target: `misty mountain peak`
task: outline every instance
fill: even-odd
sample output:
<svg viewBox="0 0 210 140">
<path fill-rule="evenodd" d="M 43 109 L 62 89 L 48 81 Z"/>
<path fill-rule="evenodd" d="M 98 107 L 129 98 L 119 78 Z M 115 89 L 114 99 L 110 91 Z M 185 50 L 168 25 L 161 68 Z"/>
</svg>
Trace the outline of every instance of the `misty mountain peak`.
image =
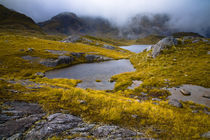
<svg viewBox="0 0 210 140">
<path fill-rule="evenodd" d="M 66 18 L 78 18 L 77 15 L 71 12 L 64 12 L 60 13 L 52 18 L 53 19 Z"/>
</svg>

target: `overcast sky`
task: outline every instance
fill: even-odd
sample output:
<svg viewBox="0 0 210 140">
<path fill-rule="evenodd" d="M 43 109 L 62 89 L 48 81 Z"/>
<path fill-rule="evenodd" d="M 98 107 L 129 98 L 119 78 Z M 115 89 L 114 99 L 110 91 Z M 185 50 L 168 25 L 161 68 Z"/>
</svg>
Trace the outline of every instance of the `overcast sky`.
<svg viewBox="0 0 210 140">
<path fill-rule="evenodd" d="M 29 16 L 35 21 L 38 22 L 46 20 L 59 13 L 67 11 L 76 13 L 77 15 L 92 16 L 99 16 L 107 18 L 113 22 L 119 25 L 125 23 L 128 18 L 133 16 L 139 13 L 166 13 L 170 15 L 172 20 L 170 21 L 173 26 L 178 26 L 181 28 L 201 28 L 197 30 L 199 30 L 202 28 L 210 27 L 210 0 L 0 0 L 0 3 L 11 9 L 13 9 Z"/>
</svg>

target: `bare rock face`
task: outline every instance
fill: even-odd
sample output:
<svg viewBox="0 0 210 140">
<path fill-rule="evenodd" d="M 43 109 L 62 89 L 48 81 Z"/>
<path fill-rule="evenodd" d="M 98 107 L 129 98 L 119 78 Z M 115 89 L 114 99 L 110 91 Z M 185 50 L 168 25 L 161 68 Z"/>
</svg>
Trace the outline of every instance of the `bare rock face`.
<svg viewBox="0 0 210 140">
<path fill-rule="evenodd" d="M 161 52 L 165 49 L 167 49 L 173 46 L 178 44 L 178 43 L 177 39 L 171 36 L 169 37 L 167 37 L 161 40 L 156 44 L 152 46 L 153 51 L 152 52 L 152 57 L 154 58 L 160 54 L 161 54 Z"/>
<path fill-rule="evenodd" d="M 42 110 L 40 106 L 37 104 L 28 103 L 24 102 L 19 102 L 15 101 L 17 102 L 8 102 L 3 104 L 3 106 L 9 106 L 9 108 L 5 109 L 2 110 L 0 116 L 0 139 L 6 138 L 10 137 L 10 139 L 15 138 L 20 138 L 24 132 L 32 126 L 35 122 L 39 120 L 45 115 Z"/>
<path fill-rule="evenodd" d="M 58 59 L 47 59 L 40 62 L 40 64 L 44 65 L 48 67 L 55 67 L 62 64 L 71 64 L 74 60 L 74 58 L 70 56 L 59 56 Z"/>
<path fill-rule="evenodd" d="M 43 139 L 49 137 L 53 134 L 58 134 L 66 130 L 74 128 L 78 126 L 78 124 L 82 122 L 82 120 L 80 118 L 73 116 L 69 114 L 55 113 L 57 114 L 53 114 L 49 116 L 48 116 L 46 121 L 42 121 L 36 125 L 36 127 L 31 130 L 26 136 L 26 139 L 30 140 L 33 139 Z"/>
<path fill-rule="evenodd" d="M 101 126 L 97 128 L 93 131 L 93 135 L 97 138 L 115 139 L 119 139 L 120 137 L 120 139 L 129 138 L 136 136 L 140 136 L 144 135 L 142 133 L 138 133 L 127 129 L 121 128 L 117 126 L 111 125 L 103 125 L 105 126 Z"/>
<path fill-rule="evenodd" d="M 111 58 L 98 55 L 89 55 L 91 54 L 87 55 L 86 54 L 85 58 L 88 63 L 95 62 L 95 61 L 98 62 L 102 61 L 113 60 Z"/>
</svg>

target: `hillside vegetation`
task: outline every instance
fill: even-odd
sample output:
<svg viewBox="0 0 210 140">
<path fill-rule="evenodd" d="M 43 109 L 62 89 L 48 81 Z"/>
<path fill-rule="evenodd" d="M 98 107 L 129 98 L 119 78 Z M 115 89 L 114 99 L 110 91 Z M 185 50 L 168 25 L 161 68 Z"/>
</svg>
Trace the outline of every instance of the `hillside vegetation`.
<svg viewBox="0 0 210 140">
<path fill-rule="evenodd" d="M 200 85 L 205 87 L 209 87 L 209 55 L 206 53 L 210 50 L 210 45 L 201 41 L 193 44 L 189 43 L 182 45 L 181 44 L 166 51 L 161 55 L 154 59 L 148 56 L 148 52 L 143 52 L 139 54 L 135 54 L 101 48 L 100 46 L 95 46 L 79 43 L 65 43 L 43 39 L 37 37 L 11 34 L 7 33 L 0 33 L 0 78 L 0 90 L 1 104 L 8 101 L 19 100 L 29 102 L 37 102 L 49 113 L 61 112 L 65 110 L 65 113 L 70 113 L 81 117 L 88 122 L 95 122 L 107 124 L 113 124 L 139 131 L 144 132 L 147 137 L 174 139 L 189 138 L 200 138 L 202 134 L 208 131 L 210 124 L 208 115 L 203 112 L 205 106 L 199 105 L 189 102 L 183 102 L 184 108 L 178 108 L 170 106 L 165 98 L 170 94 L 161 88 L 167 86 L 174 86 L 186 83 Z M 43 72 L 52 69 L 39 64 L 29 62 L 21 58 L 22 56 L 29 55 L 36 57 L 49 58 L 56 58 L 57 56 L 45 51 L 46 49 L 57 50 L 63 50 L 71 52 L 76 52 L 95 53 L 116 59 L 129 58 L 135 67 L 137 72 L 126 73 L 114 76 L 113 79 L 116 83 L 114 91 L 100 91 L 89 89 L 86 90 L 75 87 L 79 80 L 57 79 L 51 79 L 45 78 L 35 75 L 36 72 Z M 41 85 L 41 88 L 30 88 L 20 84 L 17 80 L 27 79 L 32 82 Z M 132 84 L 132 80 L 143 80 L 142 84 L 134 90 L 127 90 L 127 87 Z M 137 100 L 134 96 L 141 96 L 142 91 L 148 93 L 148 100 L 142 101 Z M 163 101 L 151 101 L 152 97 L 160 97 Z M 200 109 L 199 113 L 192 113 L 194 108 Z M 9 80 L 17 81 L 16 84 L 9 83 Z M 64 138 L 69 136 L 63 135 L 55 138 Z M 170 82 L 166 84 L 164 79 L 168 79 Z M 19 91 L 14 94 L 11 89 Z M 33 48 L 32 52 L 28 51 L 28 48 Z M 88 104 L 80 104 L 81 100 Z M 83 63 L 79 59 L 77 63 Z"/>
</svg>

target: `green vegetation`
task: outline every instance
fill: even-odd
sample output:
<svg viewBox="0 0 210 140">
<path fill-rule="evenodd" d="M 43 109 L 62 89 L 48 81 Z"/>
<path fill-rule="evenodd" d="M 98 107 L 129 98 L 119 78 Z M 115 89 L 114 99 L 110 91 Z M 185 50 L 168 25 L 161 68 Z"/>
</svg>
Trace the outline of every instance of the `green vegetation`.
<svg viewBox="0 0 210 140">
<path fill-rule="evenodd" d="M 200 35 L 200 34 L 192 32 L 176 32 L 178 33 L 173 33 L 172 35 L 177 38 L 180 38 L 186 36 L 200 37 L 204 37 Z"/>
<path fill-rule="evenodd" d="M 210 121 L 210 117 L 202 111 L 206 108 L 201 105 L 197 105 L 190 102 L 183 103 L 184 108 L 178 108 L 170 106 L 165 98 L 170 94 L 166 91 L 161 87 L 170 87 L 183 84 L 194 84 L 209 87 L 209 73 L 210 69 L 209 62 L 209 56 L 207 53 L 210 49 L 210 45 L 203 42 L 194 43 L 194 44 L 189 43 L 185 45 L 179 45 L 163 52 L 163 54 L 154 59 L 149 56 L 149 52 L 144 52 L 137 54 L 119 51 L 121 49 L 113 50 L 106 49 L 99 46 L 86 45 L 81 43 L 65 43 L 44 39 L 43 35 L 29 36 L 18 34 L 11 34 L 7 32 L 0 34 L 0 78 L 0 103 L 12 100 L 20 100 L 30 102 L 38 102 L 49 113 L 60 112 L 64 111 L 76 115 L 81 116 L 85 121 L 102 123 L 113 124 L 143 132 L 149 137 L 168 139 L 200 139 L 201 134 L 209 131 Z M 74 87 L 81 81 L 68 79 L 54 79 L 42 78 L 34 74 L 37 72 L 44 72 L 51 69 L 37 63 L 30 63 L 20 57 L 28 55 L 43 58 L 56 58 L 59 56 L 45 51 L 46 50 L 59 50 L 71 52 L 81 52 L 99 54 L 116 59 L 129 58 L 136 69 L 136 72 L 129 72 L 117 75 L 112 77 L 112 81 L 116 81 L 115 89 L 112 91 L 104 91 L 88 89 L 86 90 Z M 18 83 L 14 84 L 9 83 L 7 80 L 17 80 L 20 79 L 27 79 L 37 84 L 42 88 L 29 88 Z M 134 96 L 141 96 L 143 92 L 148 93 L 148 98 L 157 97 L 165 100 L 159 101 L 154 101 L 150 100 L 140 101 L 134 98 Z M 125 89 L 132 84 L 132 80 L 140 80 L 144 82 L 141 85 L 133 90 Z M 192 113 L 194 108 L 200 109 L 198 113 Z M 9 89 L 19 90 L 19 93 L 14 93 Z M 28 48 L 34 48 L 32 52 L 28 51 Z M 83 60 L 77 60 L 77 63 L 83 63 Z M 80 104 L 81 99 L 87 104 Z M 138 116 L 133 118 L 133 115 Z M 154 104 L 154 102 L 159 104 Z"/>
<path fill-rule="evenodd" d="M 99 46 L 92 46 L 79 43 L 71 44 L 73 43 L 64 43 L 56 41 L 42 39 L 35 37 L 31 36 L 27 36 L 17 35 L 6 33 L 0 33 L 0 58 L 1 62 L 0 69 L 0 76 L 3 77 L 12 79 L 13 78 L 29 77 L 37 72 L 40 72 L 49 70 L 51 69 L 43 66 L 38 63 L 35 63 L 31 64 L 31 62 L 23 59 L 20 57 L 29 55 L 35 57 L 39 57 L 44 59 L 49 58 L 56 58 L 59 56 L 54 54 L 53 54 L 46 51 L 47 50 L 60 50 L 69 52 L 69 56 L 71 51 L 72 52 L 81 52 L 93 54 L 97 54 L 109 57 L 116 59 L 127 58 L 130 54 L 132 54 L 127 51 L 123 52 L 106 49 Z M 81 63 L 85 61 L 83 60 L 78 60 L 74 62 L 76 63 Z M 35 50 L 29 53 L 28 48 L 32 48 Z"/>
</svg>

